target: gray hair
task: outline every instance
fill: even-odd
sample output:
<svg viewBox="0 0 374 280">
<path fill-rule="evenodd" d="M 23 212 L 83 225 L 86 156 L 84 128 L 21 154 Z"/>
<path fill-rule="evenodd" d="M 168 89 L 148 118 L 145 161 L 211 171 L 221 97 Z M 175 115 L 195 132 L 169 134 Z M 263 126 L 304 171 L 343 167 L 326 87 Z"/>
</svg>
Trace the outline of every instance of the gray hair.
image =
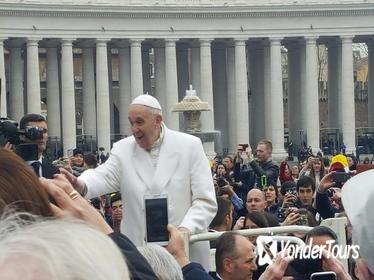
<svg viewBox="0 0 374 280">
<path fill-rule="evenodd" d="M 150 107 L 146 106 L 147 107 L 148 107 L 149 111 L 154 115 L 158 115 L 162 116 L 162 110 L 155 108 Z"/>
<path fill-rule="evenodd" d="M 32 221 L 22 220 L 27 214 L 18 214 L 0 221 L 0 274 L 6 279 L 20 279 L 29 280 L 33 279 L 44 280 L 77 279 L 84 280 L 88 279 L 103 280 L 109 279 L 114 280 L 130 279 L 129 272 L 123 256 L 119 249 L 109 237 L 79 221 L 67 220 L 41 220 L 37 218 Z"/>
<path fill-rule="evenodd" d="M 148 244 L 143 247 L 138 247 L 138 249 L 143 256 L 144 256 L 151 266 L 155 273 L 157 277 L 161 280 L 183 280 L 183 274 L 181 269 L 179 265 L 172 255 L 164 248 L 158 245 L 152 244 Z"/>
</svg>

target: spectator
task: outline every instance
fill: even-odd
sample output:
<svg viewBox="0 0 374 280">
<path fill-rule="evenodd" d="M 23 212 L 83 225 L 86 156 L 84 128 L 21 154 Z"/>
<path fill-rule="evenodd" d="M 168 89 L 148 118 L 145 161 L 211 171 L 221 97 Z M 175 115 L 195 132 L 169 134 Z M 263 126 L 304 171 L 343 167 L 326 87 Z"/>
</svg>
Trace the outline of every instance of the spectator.
<svg viewBox="0 0 374 280">
<path fill-rule="evenodd" d="M 94 154 L 90 153 L 86 153 L 88 154 L 84 154 L 84 168 L 87 169 L 95 169 L 98 165 L 97 161 L 97 157 Z"/>
<path fill-rule="evenodd" d="M 233 170 L 234 166 L 233 158 L 230 156 L 225 156 L 223 159 L 223 164 L 225 165 L 227 174 L 229 178 L 233 180 L 234 174 Z"/>
<path fill-rule="evenodd" d="M 58 174 L 59 170 L 55 167 L 48 161 L 46 159 L 43 155 L 46 150 L 47 146 L 48 136 L 48 126 L 46 120 L 42 115 L 36 114 L 28 114 L 23 116 L 20 122 L 20 129 L 24 130 L 27 127 L 36 127 L 42 130 L 43 134 L 42 139 L 31 140 L 26 137 L 21 135 L 23 141 L 29 143 L 37 144 L 37 153 L 38 151 L 37 159 L 29 161 L 26 163 L 31 166 L 38 177 L 53 178 L 54 174 Z"/>
<path fill-rule="evenodd" d="M 125 261 L 119 249 L 108 236 L 80 222 L 64 220 L 45 220 L 37 219 L 31 222 L 33 218 L 29 217 L 27 223 L 20 221 L 26 217 L 23 213 L 18 215 L 2 220 L 0 224 L 0 257 L 1 279 L 22 279 L 26 280 L 37 279 L 48 279 L 53 280 L 62 279 L 79 279 L 83 280 L 102 279 L 121 280 L 130 279 L 129 272 Z"/>
<path fill-rule="evenodd" d="M 316 186 L 315 187 L 315 182 L 312 177 L 306 176 L 302 176 L 298 181 L 296 185 L 298 198 L 298 202 L 297 203 L 298 207 L 311 208 L 313 203 L 313 198 Z"/>
<path fill-rule="evenodd" d="M 111 213 L 112 227 L 115 232 L 120 232 L 120 225 L 123 217 L 122 216 L 122 203 L 121 194 L 118 192 L 110 196 L 111 206 Z"/>
<path fill-rule="evenodd" d="M 263 189 L 263 191 L 265 194 L 265 198 L 267 206 L 266 208 L 267 212 L 268 212 L 274 215 L 277 215 L 279 210 L 280 206 L 278 202 L 278 188 L 274 186 L 270 185 Z"/>
<path fill-rule="evenodd" d="M 287 181 L 293 181 L 293 179 L 291 171 L 289 166 L 287 162 L 285 160 L 281 162 L 279 170 L 279 179 L 281 183 L 281 184 Z"/>
<path fill-rule="evenodd" d="M 48 194 L 41 186 L 36 175 L 30 167 L 18 156 L 13 152 L 6 149 L 0 149 L 0 202 L 0 214 L 3 214 L 10 206 L 14 211 L 25 212 L 46 217 L 54 216 L 53 215 L 52 209 L 48 200 Z"/>
<path fill-rule="evenodd" d="M 78 148 L 77 148 L 73 150 L 73 155 L 70 159 L 70 163 L 73 175 L 76 176 L 78 176 L 82 174 L 85 169 L 84 166 L 84 159 L 82 150 Z"/>
<path fill-rule="evenodd" d="M 183 274 L 181 268 L 178 263 L 172 255 L 164 248 L 158 245 L 152 244 L 148 244 L 143 247 L 138 247 L 138 249 L 148 262 L 152 268 L 159 280 L 183 280 Z"/>
<path fill-rule="evenodd" d="M 317 157 L 319 156 L 315 157 L 312 163 L 312 168 L 311 168 L 309 176 L 315 180 L 315 184 L 317 188 L 318 186 L 320 181 L 324 176 L 326 173 L 324 163 L 322 159 L 322 157 Z"/>
<path fill-rule="evenodd" d="M 327 227 L 323 226 L 319 226 L 315 227 L 306 234 L 305 238 L 305 242 L 307 245 L 311 244 L 313 246 L 319 246 L 328 245 L 327 241 L 334 241 L 334 243 L 338 241 L 338 238 L 334 231 Z"/>
<path fill-rule="evenodd" d="M 279 167 L 273 162 L 271 158 L 272 154 L 272 149 L 273 149 L 271 141 L 267 140 L 268 139 L 264 139 L 259 141 L 257 145 L 256 152 L 257 159 L 255 161 L 253 158 L 252 151 L 250 150 L 248 151 L 249 163 L 253 170 L 256 176 L 256 184 L 258 187 L 262 187 L 270 185 L 276 186 L 278 180 L 279 172 Z M 266 178 L 266 183 L 264 179 L 264 178 Z"/>
<path fill-rule="evenodd" d="M 216 215 L 211 222 L 209 227 L 209 231 L 213 232 L 218 231 L 227 231 L 231 230 L 233 215 L 233 208 L 232 204 L 227 198 L 223 197 L 217 197 L 217 207 L 218 207 Z"/>
<path fill-rule="evenodd" d="M 214 275 L 214 279 L 231 280 L 238 280 L 251 279 L 253 272 L 256 271 L 257 267 L 255 263 L 256 256 L 255 255 L 255 248 L 253 244 L 246 238 L 242 236 L 237 233 L 231 232 L 226 232 L 219 237 L 217 241 L 217 245 L 215 257 L 216 267 L 216 275 Z"/>
</svg>

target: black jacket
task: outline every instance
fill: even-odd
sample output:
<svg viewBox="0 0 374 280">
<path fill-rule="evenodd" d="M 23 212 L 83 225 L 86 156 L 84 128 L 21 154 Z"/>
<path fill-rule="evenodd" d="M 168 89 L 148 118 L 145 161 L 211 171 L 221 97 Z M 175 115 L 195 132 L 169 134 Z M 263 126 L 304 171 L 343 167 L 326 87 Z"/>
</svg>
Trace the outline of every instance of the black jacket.
<svg viewBox="0 0 374 280">
<path fill-rule="evenodd" d="M 49 179 L 53 179 L 53 176 L 60 173 L 58 169 L 44 158 L 43 157 L 41 166 L 42 170 L 42 177 Z"/>
<path fill-rule="evenodd" d="M 250 162 L 250 166 L 251 166 L 255 174 L 256 178 L 256 183 L 257 187 L 261 188 L 263 187 L 262 185 L 261 178 L 264 174 L 265 175 L 267 179 L 267 185 L 271 185 L 276 186 L 279 175 L 279 166 L 277 165 L 271 160 L 264 162 L 258 162 L 254 160 Z"/>
<path fill-rule="evenodd" d="M 128 267 L 131 274 L 131 279 L 138 280 L 158 279 L 153 270 L 147 261 L 132 242 L 128 238 L 122 234 L 113 232 L 109 236 L 117 245 L 120 249 L 126 258 Z"/>
</svg>

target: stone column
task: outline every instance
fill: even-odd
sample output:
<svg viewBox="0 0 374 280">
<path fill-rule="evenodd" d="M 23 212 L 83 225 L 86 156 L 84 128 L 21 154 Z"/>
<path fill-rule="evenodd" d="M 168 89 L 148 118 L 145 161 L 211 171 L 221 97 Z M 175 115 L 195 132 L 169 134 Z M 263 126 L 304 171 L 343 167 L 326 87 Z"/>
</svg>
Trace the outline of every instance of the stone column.
<svg viewBox="0 0 374 280">
<path fill-rule="evenodd" d="M 184 98 L 186 91 L 189 87 L 189 79 L 188 58 L 188 47 L 186 44 L 182 44 L 177 46 L 177 64 L 178 86 L 178 97 L 180 101 Z M 181 113 L 180 116 L 182 115 Z"/>
<path fill-rule="evenodd" d="M 82 49 L 82 71 L 83 93 L 83 123 L 84 133 L 90 140 L 92 136 L 96 141 L 96 100 L 95 77 L 94 49 L 90 45 Z"/>
<path fill-rule="evenodd" d="M 306 121 L 307 123 L 306 116 L 306 111 L 307 103 L 305 102 L 306 98 L 305 84 L 307 79 L 306 74 L 306 48 L 305 41 L 301 41 L 303 42 L 300 42 L 300 69 L 301 67 L 300 76 L 300 80 L 301 86 L 300 90 L 301 106 L 301 112 L 300 117 L 301 129 L 299 132 L 301 142 L 307 141 L 306 140 L 306 125 L 307 127 Z M 300 144 L 303 145 L 303 143 Z"/>
<path fill-rule="evenodd" d="M 341 37 L 342 43 L 341 70 L 342 68 L 341 85 L 341 103 L 342 107 L 340 108 L 341 112 L 340 114 L 341 118 L 342 129 L 343 137 L 343 141 L 346 147 L 346 153 L 350 153 L 355 152 L 356 143 L 355 142 L 355 105 L 354 92 L 353 69 L 353 62 L 352 41 L 352 37 Z"/>
<path fill-rule="evenodd" d="M 28 39 L 27 42 L 27 113 L 33 113 L 40 114 L 41 112 L 40 84 L 39 68 L 39 64 L 38 41 L 40 40 L 34 39 Z"/>
<path fill-rule="evenodd" d="M 235 44 L 235 82 L 236 88 L 235 92 L 236 112 L 236 127 L 237 141 L 244 144 L 249 143 L 249 128 L 248 121 L 249 123 L 248 108 L 248 96 L 247 79 L 246 56 L 246 47 L 245 40 L 239 39 L 241 40 L 234 40 Z"/>
<path fill-rule="evenodd" d="M 19 122 L 22 117 L 23 117 L 24 113 L 24 96 L 23 92 L 24 90 L 23 86 L 24 70 L 24 63 L 22 57 L 22 50 L 19 46 L 10 48 L 10 55 L 9 59 L 10 63 L 9 65 L 10 73 L 10 80 L 9 87 L 10 85 L 9 104 L 9 118 L 10 118 Z"/>
<path fill-rule="evenodd" d="M 210 131 L 214 130 L 214 113 L 213 90 L 212 72 L 211 49 L 211 39 L 200 39 L 200 87 L 201 87 L 199 95 L 203 101 L 208 102 L 208 103 L 212 110 L 206 112 L 202 112 L 201 116 L 202 126 L 202 131 Z"/>
<path fill-rule="evenodd" d="M 172 108 L 178 101 L 178 79 L 177 75 L 176 52 L 176 40 L 172 39 L 165 40 L 165 67 L 166 83 L 165 87 L 166 91 L 166 107 L 163 111 L 165 116 L 166 124 L 170 129 L 179 130 L 179 117 L 176 113 L 172 112 Z"/>
<path fill-rule="evenodd" d="M 339 126 L 339 104 L 338 99 L 339 101 L 338 82 L 338 48 L 336 42 L 329 42 L 328 47 L 328 128 L 333 128 L 337 129 Z"/>
<path fill-rule="evenodd" d="M 143 94 L 143 82 L 142 61 L 142 57 L 141 46 L 142 40 L 131 40 L 131 98 L 132 100 L 136 97 L 142 94 Z"/>
<path fill-rule="evenodd" d="M 0 78 L 1 82 L 0 95 L 0 117 L 6 117 L 8 116 L 7 111 L 7 94 L 6 85 L 5 66 L 4 46 L 4 42 L 5 38 L 0 38 Z"/>
<path fill-rule="evenodd" d="M 201 94 L 200 77 L 200 48 L 198 47 L 193 46 L 191 49 L 191 82 L 193 86 L 193 88 L 197 91 L 197 95 L 201 97 L 200 94 Z"/>
<path fill-rule="evenodd" d="M 155 54 L 155 58 L 154 56 L 155 62 L 155 95 L 164 111 L 167 109 L 166 100 L 166 94 L 165 73 L 165 50 L 164 46 L 158 46 L 154 48 Z"/>
<path fill-rule="evenodd" d="M 308 38 L 307 36 L 306 41 L 306 75 L 305 88 L 306 96 L 305 103 L 307 104 L 306 109 L 306 122 L 307 140 L 308 146 L 311 146 L 314 153 L 318 152 L 320 150 L 319 131 L 320 131 L 319 124 L 319 107 L 318 84 L 318 62 L 317 53 L 316 38 Z"/>
<path fill-rule="evenodd" d="M 152 94 L 151 86 L 150 73 L 150 58 L 149 53 L 150 47 L 147 45 L 143 45 L 142 50 L 141 48 L 142 54 L 142 61 L 143 81 L 143 92 L 145 93 Z"/>
<path fill-rule="evenodd" d="M 281 39 L 277 38 L 271 38 L 270 41 L 270 95 L 270 106 L 269 111 L 266 112 L 270 114 L 271 124 L 271 140 L 273 144 L 273 156 L 276 158 L 282 157 L 285 155 L 284 144 L 284 127 L 283 104 L 283 94 L 282 79 L 281 56 L 281 42 L 280 44 Z"/>
<path fill-rule="evenodd" d="M 270 60 L 271 62 L 270 53 L 270 47 L 269 43 L 265 43 L 264 46 L 264 70 L 263 74 L 264 78 L 264 82 L 263 86 L 264 90 L 264 123 L 265 131 L 264 138 L 271 139 L 272 135 L 272 126 L 271 113 L 270 115 L 271 109 L 271 90 L 270 85 L 271 81 Z"/>
<path fill-rule="evenodd" d="M 47 115 L 48 129 L 49 137 L 57 137 L 60 141 L 61 137 L 61 129 L 60 98 L 59 75 L 58 66 L 58 62 L 57 47 L 48 47 L 47 50 Z"/>
<path fill-rule="evenodd" d="M 301 113 L 301 87 L 300 80 L 301 76 L 300 71 L 301 71 L 300 56 L 300 46 L 296 43 L 291 43 L 287 46 L 288 52 L 288 122 L 289 138 L 294 144 L 301 145 L 299 133 L 298 131 L 302 129 L 300 117 Z"/>
<path fill-rule="evenodd" d="M 214 149 L 219 152 L 224 152 L 217 150 L 222 148 L 226 150 L 229 149 L 229 140 L 230 136 L 228 132 L 228 112 L 227 103 L 228 97 L 227 93 L 226 64 L 226 49 L 225 45 L 221 43 L 220 44 L 216 43 L 214 47 L 212 55 L 213 56 L 212 63 L 213 86 L 215 110 L 214 111 L 215 115 L 214 116 L 215 123 L 217 130 L 221 131 L 221 143 L 216 144 L 219 146 Z"/>
<path fill-rule="evenodd" d="M 227 108 L 228 124 L 229 146 L 229 151 L 233 153 L 235 152 L 238 143 L 236 131 L 236 108 L 235 93 L 236 89 L 235 82 L 235 50 L 234 46 L 228 46 L 226 50 L 227 60 L 226 74 L 227 78 Z"/>
<path fill-rule="evenodd" d="M 97 139 L 98 147 L 103 147 L 105 151 L 109 151 L 111 147 L 110 136 L 110 107 L 109 88 L 108 69 L 107 44 L 107 40 L 96 39 L 96 79 L 97 101 Z"/>
<path fill-rule="evenodd" d="M 252 93 L 251 97 L 252 109 L 251 118 L 254 119 L 251 134 L 253 135 L 252 142 L 252 148 L 255 148 L 255 146 L 260 139 L 265 138 L 265 110 L 264 87 L 264 50 L 262 44 L 255 44 L 253 48 L 250 53 L 252 68 L 256 70 L 252 72 Z"/>
<path fill-rule="evenodd" d="M 62 135 L 63 147 L 64 155 L 67 155 L 69 150 L 76 148 L 76 119 L 75 102 L 74 79 L 73 59 L 72 44 L 72 40 L 64 39 L 61 45 L 61 89 L 62 129 Z"/>
<path fill-rule="evenodd" d="M 371 42 L 367 43 L 368 47 L 368 126 L 370 127 L 374 127 L 374 41 L 369 41 Z"/>
<path fill-rule="evenodd" d="M 119 84 L 120 106 L 119 110 L 120 120 L 120 135 L 131 135 L 131 128 L 128 119 L 128 109 L 131 102 L 131 89 L 130 82 L 131 84 L 130 77 L 130 49 L 127 47 L 119 47 Z"/>
</svg>

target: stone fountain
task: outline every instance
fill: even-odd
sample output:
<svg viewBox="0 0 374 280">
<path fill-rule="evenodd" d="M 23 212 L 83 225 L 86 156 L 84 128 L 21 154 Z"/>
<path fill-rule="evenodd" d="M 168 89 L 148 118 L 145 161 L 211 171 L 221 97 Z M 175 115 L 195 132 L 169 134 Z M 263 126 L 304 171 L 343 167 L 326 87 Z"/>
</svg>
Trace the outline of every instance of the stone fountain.
<svg viewBox="0 0 374 280">
<path fill-rule="evenodd" d="M 201 124 L 200 116 L 202 111 L 212 111 L 208 103 L 202 101 L 197 95 L 196 90 L 193 89 L 191 84 L 190 87 L 187 91 L 186 89 L 186 94 L 182 101 L 174 105 L 172 112 L 182 112 L 184 119 L 183 131 L 192 135 L 196 136 L 200 138 L 203 144 L 205 152 L 209 159 L 213 159 L 215 155 L 215 150 L 219 150 L 220 146 L 219 139 L 220 141 L 220 131 L 212 130 L 214 131 L 202 131 Z"/>
</svg>

